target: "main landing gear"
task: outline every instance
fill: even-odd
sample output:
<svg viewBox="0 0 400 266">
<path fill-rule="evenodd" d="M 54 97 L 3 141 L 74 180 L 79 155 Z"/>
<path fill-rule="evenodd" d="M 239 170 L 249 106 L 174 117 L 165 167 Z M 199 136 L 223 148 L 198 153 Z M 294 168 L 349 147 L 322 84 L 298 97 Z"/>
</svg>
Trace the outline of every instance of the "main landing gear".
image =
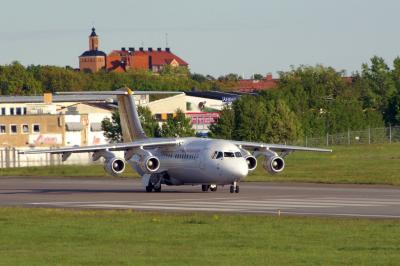
<svg viewBox="0 0 400 266">
<path fill-rule="evenodd" d="M 152 175 L 149 180 L 148 185 L 146 187 L 146 192 L 153 192 L 151 191 L 157 192 L 161 192 L 161 178 L 157 175 Z"/>
<path fill-rule="evenodd" d="M 154 189 L 154 192 L 161 192 L 161 184 L 158 184 L 154 185 L 150 183 L 148 184 L 150 185 L 146 186 L 146 192 L 152 192 Z"/>
<path fill-rule="evenodd" d="M 210 185 L 202 185 L 202 190 L 203 192 L 207 192 L 209 189 L 212 193 L 213 192 L 217 191 L 217 186 L 216 184 L 212 184 Z"/>
<path fill-rule="evenodd" d="M 230 193 L 239 193 L 239 186 L 236 181 L 230 186 Z"/>
</svg>

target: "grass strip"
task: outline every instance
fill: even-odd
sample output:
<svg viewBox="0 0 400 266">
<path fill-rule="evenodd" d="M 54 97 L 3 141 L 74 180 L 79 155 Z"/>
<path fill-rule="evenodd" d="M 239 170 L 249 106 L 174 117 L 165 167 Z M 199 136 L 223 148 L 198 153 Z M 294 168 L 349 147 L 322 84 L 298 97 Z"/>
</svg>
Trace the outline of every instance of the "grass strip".
<svg viewBox="0 0 400 266">
<path fill-rule="evenodd" d="M 149 264 L 168 265 L 341 265 L 396 265 L 400 260 L 400 220 L 380 220 L 337 218 L 316 218 L 199 214 L 159 214 L 129 211 L 77 210 L 48 209 L 0 208 L 0 265 L 145 265 Z"/>
</svg>

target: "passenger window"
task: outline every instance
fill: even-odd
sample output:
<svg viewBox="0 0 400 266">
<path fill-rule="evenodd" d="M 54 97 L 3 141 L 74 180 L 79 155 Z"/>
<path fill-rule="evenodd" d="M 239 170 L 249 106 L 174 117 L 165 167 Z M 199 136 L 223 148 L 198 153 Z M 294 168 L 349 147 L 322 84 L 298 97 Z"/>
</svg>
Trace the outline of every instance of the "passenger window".
<svg viewBox="0 0 400 266">
<path fill-rule="evenodd" d="M 233 152 L 224 152 L 224 157 L 232 158 L 233 157 L 234 159 L 235 156 Z"/>
<path fill-rule="evenodd" d="M 222 152 L 218 152 L 216 158 L 217 159 L 219 159 L 223 157 L 223 153 Z"/>
<path fill-rule="evenodd" d="M 242 157 L 242 156 L 241 152 L 235 152 L 235 156 L 238 157 Z"/>
</svg>

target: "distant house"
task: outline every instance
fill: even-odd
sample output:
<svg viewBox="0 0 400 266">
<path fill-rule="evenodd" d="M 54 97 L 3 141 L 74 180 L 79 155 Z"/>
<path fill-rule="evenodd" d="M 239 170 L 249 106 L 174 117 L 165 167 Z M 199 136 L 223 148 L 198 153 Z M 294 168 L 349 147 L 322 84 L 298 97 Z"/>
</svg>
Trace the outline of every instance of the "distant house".
<svg viewBox="0 0 400 266">
<path fill-rule="evenodd" d="M 150 70 L 156 73 L 160 72 L 165 66 L 188 68 L 188 63 L 173 53 L 172 53 L 170 48 L 165 48 L 165 51 L 161 48 L 154 49 L 149 47 L 146 51 L 142 46 L 137 50 L 134 48 L 121 48 L 121 50 L 115 50 L 107 55 L 105 52 L 99 50 L 99 37 L 96 33 L 93 27 L 89 39 L 89 50 L 86 51 L 79 56 L 79 68 L 81 71 L 96 72 L 102 69 L 106 69 L 107 71 L 124 72 L 130 69 L 137 69 Z"/>
<path fill-rule="evenodd" d="M 238 92 L 248 93 L 261 91 L 262 90 L 271 89 L 276 87 L 279 81 L 279 79 L 277 79 L 273 78 L 272 74 L 267 74 L 264 78 L 259 80 L 257 79 L 245 79 L 239 80 L 237 84 L 233 89 L 233 91 Z"/>
</svg>

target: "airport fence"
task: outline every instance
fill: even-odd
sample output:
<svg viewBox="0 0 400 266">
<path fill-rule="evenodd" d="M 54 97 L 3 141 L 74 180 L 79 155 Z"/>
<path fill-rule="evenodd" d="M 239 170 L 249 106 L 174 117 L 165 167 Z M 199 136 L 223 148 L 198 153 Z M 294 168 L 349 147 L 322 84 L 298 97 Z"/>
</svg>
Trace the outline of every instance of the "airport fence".
<svg viewBox="0 0 400 266">
<path fill-rule="evenodd" d="M 352 131 L 348 130 L 347 132 L 338 133 L 334 134 L 326 134 L 326 136 L 316 137 L 305 137 L 304 140 L 297 143 L 296 144 L 309 147 L 314 146 L 323 146 L 346 145 L 353 145 L 358 144 L 362 145 L 369 144 L 378 144 L 393 143 L 400 142 L 400 126 L 389 126 L 391 127 L 375 128 L 369 128 L 364 130 Z"/>
<path fill-rule="evenodd" d="M 0 150 L 0 168 L 8 168 L 38 166 L 45 166 L 68 165 L 82 165 L 97 164 L 101 162 L 92 162 L 90 154 L 86 153 L 78 154 L 73 154 L 68 160 L 63 162 L 61 154 L 35 154 L 27 155 L 17 153 L 21 150 L 13 147 L 7 147 Z"/>
</svg>

